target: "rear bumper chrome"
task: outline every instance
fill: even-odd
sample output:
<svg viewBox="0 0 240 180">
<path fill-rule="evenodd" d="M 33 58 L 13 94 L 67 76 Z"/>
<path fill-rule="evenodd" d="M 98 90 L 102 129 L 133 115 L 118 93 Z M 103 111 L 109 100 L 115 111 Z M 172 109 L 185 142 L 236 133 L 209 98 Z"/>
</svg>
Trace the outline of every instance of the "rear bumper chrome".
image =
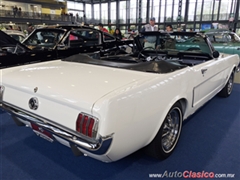
<svg viewBox="0 0 240 180">
<path fill-rule="evenodd" d="M 29 124 L 33 123 L 40 127 L 41 128 L 49 132 L 53 135 L 55 135 L 65 140 L 70 143 L 69 144 L 70 146 L 74 145 L 93 154 L 100 155 L 101 155 L 105 154 L 108 150 L 111 144 L 113 136 L 113 134 L 103 137 L 100 136 L 97 140 L 93 139 L 89 139 L 81 137 L 78 133 L 66 128 L 47 119 L 31 113 L 19 108 L 4 102 L 0 103 L 2 109 L 8 112 L 9 114 L 23 122 L 25 124 Z"/>
</svg>

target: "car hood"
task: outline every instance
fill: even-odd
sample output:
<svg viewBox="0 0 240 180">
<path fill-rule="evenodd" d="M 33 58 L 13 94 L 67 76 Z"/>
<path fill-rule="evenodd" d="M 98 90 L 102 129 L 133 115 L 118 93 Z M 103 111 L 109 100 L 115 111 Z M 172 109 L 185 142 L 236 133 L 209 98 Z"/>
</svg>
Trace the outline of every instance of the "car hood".
<svg viewBox="0 0 240 180">
<path fill-rule="evenodd" d="M 63 104 L 77 108 L 80 107 L 90 110 L 96 101 L 105 95 L 119 88 L 135 82 L 141 79 L 147 78 L 149 74 L 140 72 L 122 69 L 113 68 L 101 66 L 70 62 L 66 62 L 59 60 L 54 61 L 10 68 L 2 70 L 2 83 L 6 88 L 4 93 L 8 91 L 7 88 L 14 89 L 14 92 L 19 92 L 18 97 L 22 94 L 40 97 Z M 37 92 L 33 93 L 35 88 L 37 88 Z M 4 101 L 8 102 L 5 98 Z"/>
<path fill-rule="evenodd" d="M 16 45 L 20 43 L 13 38 L 7 34 L 0 30 L 0 46 L 11 45 Z"/>
</svg>

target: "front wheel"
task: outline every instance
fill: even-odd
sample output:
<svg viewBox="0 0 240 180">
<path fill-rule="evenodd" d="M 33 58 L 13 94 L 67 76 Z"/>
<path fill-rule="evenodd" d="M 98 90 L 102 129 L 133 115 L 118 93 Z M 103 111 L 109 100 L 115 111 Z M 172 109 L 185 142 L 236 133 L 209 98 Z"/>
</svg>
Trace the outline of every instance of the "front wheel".
<svg viewBox="0 0 240 180">
<path fill-rule="evenodd" d="M 159 159 L 165 159 L 171 155 L 175 148 L 178 142 L 181 133 L 183 117 L 180 103 L 175 103 L 170 110 L 165 118 L 163 123 L 160 129 L 157 134 L 153 140 L 146 148 L 146 153 L 149 155 Z"/>
<path fill-rule="evenodd" d="M 230 96 L 231 93 L 233 88 L 234 82 L 234 72 L 232 72 L 226 84 L 222 90 L 218 93 L 218 96 L 222 97 L 226 97 Z"/>
</svg>

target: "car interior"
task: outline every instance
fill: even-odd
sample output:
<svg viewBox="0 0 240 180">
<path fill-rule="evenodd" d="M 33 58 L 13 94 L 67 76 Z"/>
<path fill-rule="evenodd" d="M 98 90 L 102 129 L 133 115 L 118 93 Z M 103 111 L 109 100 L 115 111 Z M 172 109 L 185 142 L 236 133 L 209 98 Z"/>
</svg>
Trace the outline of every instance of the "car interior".
<svg viewBox="0 0 240 180">
<path fill-rule="evenodd" d="M 97 31 L 83 30 L 73 30 L 70 32 L 69 39 L 69 46 L 73 48 L 82 46 L 86 46 L 99 45 L 100 43 L 99 38 L 100 36 L 98 32 Z"/>
</svg>

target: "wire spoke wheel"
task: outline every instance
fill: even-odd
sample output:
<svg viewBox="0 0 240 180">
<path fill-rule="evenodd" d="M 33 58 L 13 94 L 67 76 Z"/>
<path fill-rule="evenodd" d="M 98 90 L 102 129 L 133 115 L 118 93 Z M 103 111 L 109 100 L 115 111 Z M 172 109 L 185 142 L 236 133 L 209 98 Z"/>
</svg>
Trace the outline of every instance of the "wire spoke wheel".
<svg viewBox="0 0 240 180">
<path fill-rule="evenodd" d="M 231 75 L 228 82 L 227 87 L 228 94 L 231 94 L 231 92 L 233 88 L 233 75 Z"/>
<path fill-rule="evenodd" d="M 171 110 L 167 116 L 164 122 L 163 127 L 162 142 L 162 146 L 163 150 L 167 153 L 172 150 L 176 143 L 177 138 L 178 139 L 180 131 L 180 127 L 182 119 L 181 114 L 181 110 L 177 107 L 176 107 L 172 109 Z"/>
<path fill-rule="evenodd" d="M 234 75 L 235 71 L 232 71 L 232 72 L 229 77 L 229 78 L 226 83 L 226 84 L 223 88 L 218 94 L 218 96 L 223 97 L 225 98 L 230 96 L 232 92 L 234 84 Z"/>
<path fill-rule="evenodd" d="M 145 152 L 149 155 L 159 159 L 165 159 L 169 157 L 172 153 L 174 150 L 178 142 L 181 133 L 183 117 L 182 112 L 182 107 L 180 103 L 176 102 L 171 108 L 167 114 L 158 132 L 155 137 L 149 145 L 145 147 Z"/>
</svg>

